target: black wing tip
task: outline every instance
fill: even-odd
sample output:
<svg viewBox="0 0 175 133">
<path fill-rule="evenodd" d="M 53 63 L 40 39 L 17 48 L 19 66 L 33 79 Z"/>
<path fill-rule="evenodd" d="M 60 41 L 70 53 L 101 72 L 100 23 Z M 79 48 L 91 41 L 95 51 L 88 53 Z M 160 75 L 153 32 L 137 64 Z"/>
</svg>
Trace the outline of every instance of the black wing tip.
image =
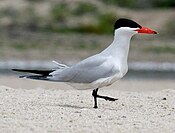
<svg viewBox="0 0 175 133">
<path fill-rule="evenodd" d="M 26 70 L 20 69 L 10 69 L 13 71 L 22 72 Z"/>
<path fill-rule="evenodd" d="M 28 77 L 24 75 L 20 75 L 22 76 L 19 76 L 19 78 L 26 78 Z"/>
<path fill-rule="evenodd" d="M 39 75 L 42 76 L 49 76 L 50 73 L 56 70 L 37 70 L 23 69 L 11 69 L 12 71 L 21 72 L 27 73 L 31 73 L 35 74 L 39 76 Z"/>
</svg>

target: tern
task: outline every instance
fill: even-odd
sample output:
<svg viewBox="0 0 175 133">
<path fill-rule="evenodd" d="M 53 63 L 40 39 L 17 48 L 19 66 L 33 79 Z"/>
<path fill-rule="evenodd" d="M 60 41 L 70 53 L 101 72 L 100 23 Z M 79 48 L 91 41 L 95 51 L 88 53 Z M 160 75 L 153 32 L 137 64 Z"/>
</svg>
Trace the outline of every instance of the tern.
<svg viewBox="0 0 175 133">
<path fill-rule="evenodd" d="M 153 34 L 157 34 L 157 32 L 149 28 L 144 27 L 132 20 L 124 18 L 120 18 L 115 22 L 114 27 L 114 38 L 111 44 L 105 49 L 101 52 L 95 55 L 89 57 L 72 66 L 68 66 L 64 64 L 61 64 L 55 61 L 52 61 L 57 64 L 57 69 L 53 70 L 30 70 L 16 69 L 12 69 L 13 71 L 24 72 L 32 73 L 31 75 L 27 75 L 21 76 L 19 77 L 40 80 L 45 80 L 59 82 L 63 82 L 68 84 L 72 86 L 77 89 L 93 89 L 92 94 L 94 101 L 94 108 L 98 108 L 97 103 L 97 98 L 101 98 L 106 100 L 113 101 L 118 100 L 118 99 L 106 96 L 98 95 L 97 93 L 99 89 L 103 87 L 108 86 L 119 80 L 127 73 L 128 69 L 128 64 L 127 62 L 130 44 L 130 39 L 131 41 L 132 36 L 138 33 Z"/>
</svg>

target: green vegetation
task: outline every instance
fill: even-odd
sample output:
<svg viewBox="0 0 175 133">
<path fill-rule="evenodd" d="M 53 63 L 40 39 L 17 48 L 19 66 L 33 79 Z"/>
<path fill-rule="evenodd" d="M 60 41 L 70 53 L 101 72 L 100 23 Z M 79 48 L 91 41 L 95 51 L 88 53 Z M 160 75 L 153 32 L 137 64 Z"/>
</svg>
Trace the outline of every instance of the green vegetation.
<svg viewBox="0 0 175 133">
<path fill-rule="evenodd" d="M 65 21 L 68 16 L 70 12 L 68 7 L 66 3 L 62 3 L 58 4 L 54 5 L 54 6 L 51 11 L 52 18 L 57 21 L 59 22 L 60 20 L 61 22 Z"/>
<path fill-rule="evenodd" d="M 92 13 L 96 13 L 98 10 L 96 6 L 90 3 L 84 2 L 80 2 L 76 5 L 78 6 L 74 9 L 73 13 L 76 15 L 82 15 Z"/>
<path fill-rule="evenodd" d="M 3 17 L 4 16 L 13 18 L 17 17 L 19 12 L 15 9 L 9 6 L 10 7 L 2 8 L 0 12 L 0 16 Z"/>
<path fill-rule="evenodd" d="M 39 50 L 47 48 L 42 46 L 44 45 L 40 44 L 42 43 L 36 42 L 26 42 L 28 43 L 24 42 L 11 42 L 10 44 L 11 48 L 12 48 L 16 50 L 21 51 L 35 49 L 35 50 L 38 49 Z"/>
<path fill-rule="evenodd" d="M 113 5 L 117 5 L 128 8 L 171 8 L 175 7 L 175 1 L 173 0 L 100 0 L 103 1 L 105 3 Z"/>
<path fill-rule="evenodd" d="M 90 33 L 101 34 L 107 34 L 112 33 L 113 27 L 111 27 L 116 20 L 117 19 L 117 15 L 112 12 L 108 11 L 105 11 L 105 13 L 101 12 L 98 11 L 98 7 L 97 6 L 87 2 L 78 2 L 76 6 L 73 8 L 72 8 L 66 3 L 60 3 L 54 6 L 52 10 L 51 11 L 51 15 L 53 20 L 52 24 L 53 25 L 49 24 L 45 27 L 45 31 L 56 32 L 60 32 L 64 33 L 73 32 Z M 72 15 L 75 16 L 79 24 L 77 25 L 68 24 L 70 20 L 71 18 L 72 20 Z M 92 21 L 86 22 L 82 22 L 81 18 L 85 16 L 90 17 L 88 16 L 89 14 L 92 20 Z M 93 21 L 94 19 L 94 22 L 91 22 Z"/>
<path fill-rule="evenodd" d="M 19 51 L 26 50 L 27 49 L 26 45 L 22 43 L 13 43 L 15 44 L 11 45 L 13 49 L 14 47 L 14 49 Z"/>
<path fill-rule="evenodd" d="M 33 7 L 28 6 L 30 7 L 26 8 L 26 14 L 25 18 L 26 17 L 24 22 L 23 20 L 23 27 L 24 27 L 29 30 L 34 31 L 38 30 L 39 28 L 39 22 L 42 20 L 41 17 L 38 16 L 34 11 Z M 19 25 L 22 23 L 19 21 L 18 24 Z"/>
<path fill-rule="evenodd" d="M 84 33 L 89 33 L 104 34 L 111 34 L 113 30 L 113 26 L 110 25 L 113 25 L 117 18 L 117 16 L 115 14 L 111 13 L 108 13 L 104 14 L 100 14 L 97 16 L 95 17 L 98 18 L 98 22 L 95 24 L 92 23 L 91 25 L 91 23 L 83 25 L 81 25 L 77 27 L 73 27 L 72 30 L 72 31 Z"/>
<path fill-rule="evenodd" d="M 111 12 L 112 13 L 108 12 L 110 13 L 101 14 L 99 17 L 99 23 L 98 28 L 102 30 L 101 32 L 106 33 L 113 33 L 111 31 L 113 30 L 113 26 L 110 26 L 114 24 L 118 17 L 116 16 L 118 15 L 116 15 Z"/>
<path fill-rule="evenodd" d="M 4 7 L 0 10 L 0 17 L 1 21 L 0 24 L 0 28 L 10 31 L 14 29 L 19 29 L 25 31 L 49 32 L 70 33 L 76 32 L 79 33 L 84 33 L 107 34 L 113 34 L 113 25 L 117 18 L 118 20 L 119 14 L 114 9 L 116 5 L 132 8 L 150 8 L 156 5 L 161 7 L 165 6 L 166 7 L 173 7 L 175 3 L 174 0 L 150 0 L 146 1 L 140 0 L 112 0 L 88 1 L 72 1 L 72 4 L 68 1 L 50 1 L 46 7 L 48 8 L 42 10 L 38 8 L 39 3 L 43 4 L 41 0 L 33 1 L 35 0 L 28 0 L 27 4 L 29 5 L 24 8 L 17 8 L 11 6 L 11 5 Z M 167 29 L 171 34 L 175 34 L 175 30 L 174 20 L 168 23 Z M 111 4 L 113 8 L 105 8 Z"/>
<path fill-rule="evenodd" d="M 138 7 L 138 1 L 136 0 L 100 0 L 107 4 L 114 5 L 118 5 L 123 7 L 134 8 Z"/>
<path fill-rule="evenodd" d="M 164 8 L 175 7 L 175 1 L 173 0 L 153 0 L 152 3 L 153 6 L 151 7 L 163 7 Z"/>
</svg>

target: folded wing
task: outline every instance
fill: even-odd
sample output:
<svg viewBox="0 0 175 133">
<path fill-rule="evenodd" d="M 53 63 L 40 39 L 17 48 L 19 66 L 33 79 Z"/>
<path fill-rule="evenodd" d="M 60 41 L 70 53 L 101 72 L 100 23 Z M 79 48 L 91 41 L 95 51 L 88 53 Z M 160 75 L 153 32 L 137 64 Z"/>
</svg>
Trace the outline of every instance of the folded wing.
<svg viewBox="0 0 175 133">
<path fill-rule="evenodd" d="M 73 66 L 62 71 L 58 70 L 52 72 L 50 75 L 49 79 L 52 80 L 62 82 L 79 83 L 90 83 L 99 79 L 109 77 L 117 73 L 118 71 L 115 66 L 111 60 L 112 57 L 105 57 L 96 55 L 88 58 Z"/>
</svg>

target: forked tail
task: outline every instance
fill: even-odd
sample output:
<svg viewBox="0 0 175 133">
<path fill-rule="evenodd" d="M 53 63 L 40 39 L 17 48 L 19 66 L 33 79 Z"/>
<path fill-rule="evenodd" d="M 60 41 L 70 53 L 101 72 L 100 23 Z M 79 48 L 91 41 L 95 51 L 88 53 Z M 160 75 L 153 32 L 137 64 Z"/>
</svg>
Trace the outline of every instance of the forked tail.
<svg viewBox="0 0 175 133">
<path fill-rule="evenodd" d="M 53 76 L 51 75 L 50 74 L 54 71 L 56 70 L 37 70 L 23 69 L 12 69 L 12 71 L 21 72 L 32 73 L 32 75 L 23 75 L 18 77 L 22 78 L 26 78 L 40 80 L 49 80 L 49 76 Z M 64 64 L 59 63 L 55 61 L 52 61 L 53 63 L 57 65 L 57 71 L 59 69 L 60 70 L 64 70 L 62 69 L 68 68 L 68 66 Z"/>
<path fill-rule="evenodd" d="M 47 78 L 51 72 L 52 74 L 52 72 L 56 70 L 31 70 L 27 69 L 29 70 L 21 69 L 12 69 L 12 71 L 22 72 L 31 73 L 34 75 L 23 75 L 18 77 L 23 78 L 27 78 L 41 80 L 47 80 Z"/>
</svg>

